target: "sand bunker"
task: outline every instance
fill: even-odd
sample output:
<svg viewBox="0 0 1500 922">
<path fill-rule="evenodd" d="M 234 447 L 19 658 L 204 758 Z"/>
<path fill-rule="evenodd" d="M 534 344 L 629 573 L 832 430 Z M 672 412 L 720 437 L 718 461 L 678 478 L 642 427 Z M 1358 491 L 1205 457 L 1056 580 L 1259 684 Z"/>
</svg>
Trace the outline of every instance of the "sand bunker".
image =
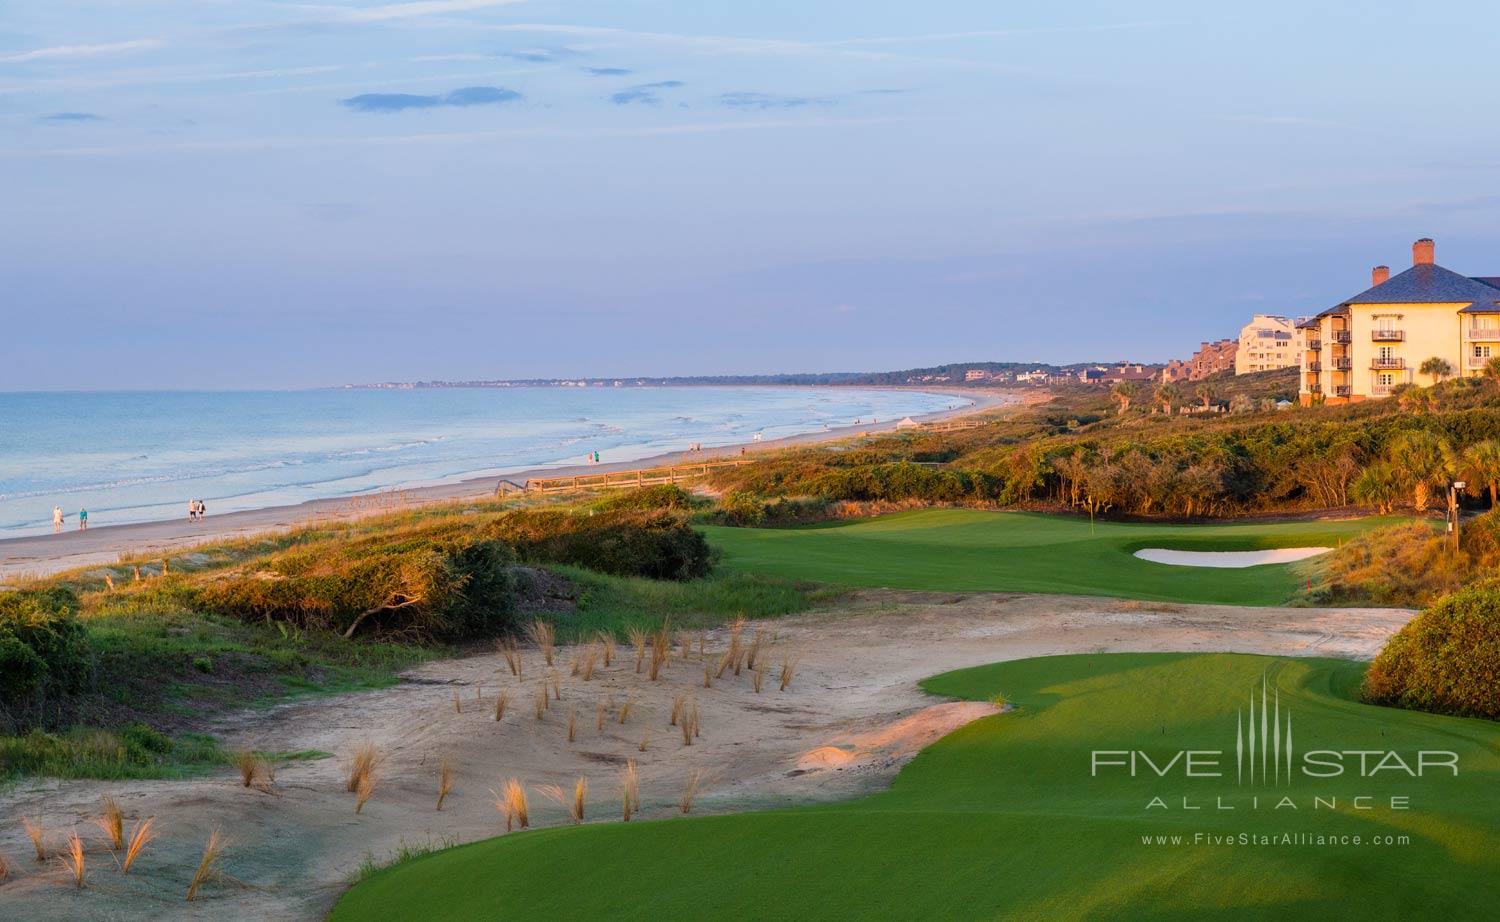
<svg viewBox="0 0 1500 922">
<path fill-rule="evenodd" d="M 1244 551 L 1217 551 L 1207 552 L 1149 548 L 1136 551 L 1134 556 L 1147 561 L 1171 565 L 1219 568 L 1242 568 L 1267 564 L 1284 564 L 1306 559 L 1331 551 L 1327 546 Z"/>
</svg>

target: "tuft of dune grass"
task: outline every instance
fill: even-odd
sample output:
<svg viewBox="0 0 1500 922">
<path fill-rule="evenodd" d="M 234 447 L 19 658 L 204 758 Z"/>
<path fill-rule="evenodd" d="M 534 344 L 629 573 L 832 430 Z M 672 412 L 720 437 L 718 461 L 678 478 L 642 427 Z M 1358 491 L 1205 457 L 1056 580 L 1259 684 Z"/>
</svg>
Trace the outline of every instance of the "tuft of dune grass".
<svg viewBox="0 0 1500 922">
<path fill-rule="evenodd" d="M 86 864 L 84 847 L 81 839 L 75 831 L 70 835 L 65 850 L 58 858 L 72 879 L 74 887 L 81 890 L 85 887 L 85 880 Z"/>
<path fill-rule="evenodd" d="M 627 629 L 627 638 L 635 652 L 635 671 L 638 675 L 642 670 L 648 640 L 646 631 L 642 628 L 633 625 Z"/>
<path fill-rule="evenodd" d="M 514 638 L 506 637 L 499 641 L 499 649 L 507 664 L 512 674 L 518 681 L 522 679 L 522 673 L 520 652 Z"/>
<path fill-rule="evenodd" d="M 120 869 L 122 874 L 128 873 L 145 848 L 156 836 L 154 816 L 139 822 L 127 843 L 122 857 Z"/>
<path fill-rule="evenodd" d="M 634 812 L 638 812 L 640 808 L 639 787 L 639 775 L 635 760 L 629 760 L 621 772 L 622 821 L 629 822 Z"/>
<path fill-rule="evenodd" d="M 357 747 L 351 760 L 350 767 L 346 780 L 346 791 L 353 793 L 358 793 L 366 778 L 373 773 L 383 758 L 378 749 L 373 743 L 366 742 Z"/>
<path fill-rule="evenodd" d="M 46 852 L 44 844 L 44 831 L 42 827 L 28 817 L 23 817 L 21 822 L 24 830 L 33 847 L 36 861 L 41 862 L 46 860 Z"/>
<path fill-rule="evenodd" d="M 779 682 L 781 691 L 785 691 L 790 685 L 794 677 L 802 655 L 798 654 L 784 654 L 782 661 Z"/>
<path fill-rule="evenodd" d="M 512 778 L 503 783 L 500 793 L 492 792 L 496 809 L 505 817 L 507 833 L 516 828 L 523 829 L 529 828 L 529 814 L 525 789 L 518 779 Z"/>
<path fill-rule="evenodd" d="M 560 787 L 552 784 L 544 785 L 540 788 L 544 796 L 567 808 L 571 822 L 578 825 L 584 820 L 588 785 L 588 778 L 580 776 L 576 781 L 571 791 L 566 791 Z"/>
<path fill-rule="evenodd" d="M 556 634 L 551 624 L 541 619 L 537 619 L 528 624 L 525 630 L 528 637 L 542 652 L 546 665 L 550 667 L 554 665 L 555 647 Z"/>
<path fill-rule="evenodd" d="M 186 896 L 188 902 L 194 901 L 201 887 L 210 877 L 215 876 L 218 863 L 228 843 L 216 827 L 211 832 L 206 842 L 197 868 L 191 880 Z"/>
<path fill-rule="evenodd" d="M 436 807 L 436 811 L 442 811 L 445 800 L 452 788 L 453 774 L 450 762 L 445 757 L 440 764 L 439 772 L 438 793 Z"/>
<path fill-rule="evenodd" d="M 95 820 L 96 825 L 104 833 L 110 849 L 116 851 L 120 850 L 124 845 L 124 832 L 123 813 L 116 800 L 108 794 L 102 796 L 100 801 L 101 813 Z"/>
<path fill-rule="evenodd" d="M 703 770 L 694 770 L 687 777 L 679 802 L 679 806 L 683 815 L 691 812 L 703 778 Z"/>
</svg>

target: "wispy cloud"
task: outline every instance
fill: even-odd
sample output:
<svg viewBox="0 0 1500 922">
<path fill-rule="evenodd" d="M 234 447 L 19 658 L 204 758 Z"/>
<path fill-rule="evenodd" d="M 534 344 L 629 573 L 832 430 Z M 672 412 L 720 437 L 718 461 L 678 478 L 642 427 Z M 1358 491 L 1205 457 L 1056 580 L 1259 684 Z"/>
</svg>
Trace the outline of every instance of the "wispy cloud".
<svg viewBox="0 0 1500 922">
<path fill-rule="evenodd" d="M 861 39 L 815 42 L 780 39 L 767 39 L 633 30 L 615 27 L 549 23 L 501 23 L 497 24 L 473 24 L 469 28 L 500 32 L 582 36 L 651 44 L 674 45 L 705 53 L 724 54 L 783 56 L 804 55 L 847 58 L 860 60 L 902 62 L 976 70 L 1029 73 L 1032 69 L 989 59 L 984 60 L 931 58 L 858 47 L 862 44 L 878 44 L 882 39 Z"/>
<path fill-rule="evenodd" d="M 527 0 L 414 0 L 416 1 L 347 10 L 335 17 L 338 21 L 351 22 L 374 22 L 469 11 L 500 6 L 514 5 Z"/>
<path fill-rule="evenodd" d="M 782 95 L 753 92 L 731 92 L 722 94 L 717 98 L 720 104 L 729 108 L 758 110 L 799 108 L 817 105 L 833 105 L 835 100 L 827 98 Z"/>
<path fill-rule="evenodd" d="M 88 112 L 57 112 L 40 116 L 37 121 L 59 123 L 80 123 L 104 121 L 103 116 Z"/>
<path fill-rule="evenodd" d="M 427 132 L 393 135 L 348 137 L 312 137 L 306 136 L 254 137 L 182 142 L 164 145 L 105 146 L 54 148 L 25 147 L 0 149 L 0 157 L 96 157 L 127 156 L 152 153 L 213 153 L 252 152 L 388 145 L 460 144 L 538 138 L 589 139 L 611 137 L 654 137 L 822 127 L 837 129 L 894 122 L 889 118 L 799 119 L 687 123 L 682 124 L 603 129 L 511 129 L 451 132 Z"/>
<path fill-rule="evenodd" d="M 535 48 L 498 52 L 497 57 L 506 58 L 533 63 L 553 63 L 568 58 L 579 56 L 580 52 L 570 48 L 562 47 L 554 48 Z"/>
<path fill-rule="evenodd" d="M 604 77 L 627 76 L 633 74 L 632 70 L 626 68 L 616 67 L 587 67 L 583 69 L 585 73 L 595 77 Z"/>
<path fill-rule="evenodd" d="M 659 105 L 661 101 L 660 90 L 681 88 L 685 85 L 682 81 L 674 80 L 669 80 L 629 87 L 610 95 L 609 100 L 616 105 L 629 105 L 633 104 L 654 105 Z"/>
<path fill-rule="evenodd" d="M 457 89 L 442 95 L 426 95 L 395 93 L 379 93 L 363 94 L 341 100 L 340 104 L 354 111 L 387 113 L 416 109 L 426 109 L 442 107 L 463 107 L 511 102 L 523 99 L 522 94 L 504 87 L 486 86 L 475 86 Z"/>
<path fill-rule="evenodd" d="M 103 44 L 75 45 L 66 45 L 43 48 L 0 56 L 0 63 L 20 63 L 38 60 L 85 57 L 144 50 L 162 47 L 165 43 L 159 39 L 150 38 Z"/>
</svg>

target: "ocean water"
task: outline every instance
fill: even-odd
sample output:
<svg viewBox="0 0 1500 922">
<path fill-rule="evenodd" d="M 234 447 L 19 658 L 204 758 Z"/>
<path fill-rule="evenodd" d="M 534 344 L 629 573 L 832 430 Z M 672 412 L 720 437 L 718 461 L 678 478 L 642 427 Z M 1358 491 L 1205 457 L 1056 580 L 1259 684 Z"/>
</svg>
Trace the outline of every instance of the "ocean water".
<svg viewBox="0 0 1500 922">
<path fill-rule="evenodd" d="M 595 388 L 260 391 L 252 392 L 0 393 L 0 537 L 47 531 L 53 505 L 61 505 L 72 528 L 80 508 L 87 508 L 91 526 L 184 517 L 189 499 L 205 499 L 210 515 L 528 469 L 581 463 L 595 450 L 604 462 L 635 460 L 700 443 L 707 447 L 750 441 L 757 432 L 767 440 L 870 420 L 889 420 L 966 404 L 965 398 L 945 394 L 877 389 L 766 387 Z"/>
</svg>

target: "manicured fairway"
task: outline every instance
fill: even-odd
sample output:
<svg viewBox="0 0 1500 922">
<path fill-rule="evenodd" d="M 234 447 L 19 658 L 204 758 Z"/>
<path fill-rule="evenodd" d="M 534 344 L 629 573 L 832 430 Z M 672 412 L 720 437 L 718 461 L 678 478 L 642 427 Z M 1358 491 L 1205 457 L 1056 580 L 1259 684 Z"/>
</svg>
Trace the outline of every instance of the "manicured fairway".
<svg viewBox="0 0 1500 922">
<path fill-rule="evenodd" d="M 1388 517 L 1336 522 L 1301 522 L 1192 526 L 1099 522 L 1092 526 L 1083 518 L 956 509 L 936 509 L 793 529 L 705 528 L 710 544 L 722 550 L 727 568 L 852 586 L 964 591 L 1004 591 L 1091 595 L 1169 601 L 1263 605 L 1283 604 L 1293 598 L 1317 569 L 1316 559 L 1298 564 L 1275 564 L 1239 569 L 1184 567 L 1148 562 L 1131 556 L 1146 546 L 1188 550 L 1235 550 L 1338 545 L 1365 530 L 1399 521 Z"/>
<path fill-rule="evenodd" d="M 1018 710 L 976 722 L 929 747 L 901 772 L 890 790 L 852 803 L 738 815 L 534 830 L 452 849 L 379 872 L 344 896 L 332 915 L 333 922 L 501 919 L 1151 919 L 1491 919 L 1500 891 L 1500 724 L 1362 706 L 1351 698 L 1364 666 L 1338 660 L 1291 660 L 1227 654 L 1100 654 L 1027 660 L 946 674 L 925 683 L 934 692 L 972 699 L 1005 692 Z M 1290 717 L 1298 754 L 1314 750 L 1397 750 L 1414 763 L 1417 749 L 1458 752 L 1459 770 L 1416 779 L 1391 770 L 1361 779 L 1356 768 L 1337 778 L 1239 783 L 1235 763 L 1236 720 L 1261 689 L 1263 675 L 1283 721 Z M 1131 776 L 1117 769 L 1091 776 L 1091 750 L 1144 750 L 1162 765 L 1178 750 L 1224 750 L 1226 778 Z M 1359 836 L 1334 844 L 1191 844 L 1197 834 Z M 653 790 L 649 776 L 642 781 L 646 801 L 671 799 L 676 792 Z M 611 803 L 615 792 L 602 776 L 593 788 Z M 1408 810 L 1390 810 L 1392 796 L 1410 797 Z M 1406 844 L 1375 844 L 1386 837 L 1408 837 Z M 1336 805 L 1315 810 L 1315 795 Z M 1169 809 L 1146 808 L 1155 796 Z M 1274 809 L 1284 796 L 1296 806 Z"/>
</svg>

